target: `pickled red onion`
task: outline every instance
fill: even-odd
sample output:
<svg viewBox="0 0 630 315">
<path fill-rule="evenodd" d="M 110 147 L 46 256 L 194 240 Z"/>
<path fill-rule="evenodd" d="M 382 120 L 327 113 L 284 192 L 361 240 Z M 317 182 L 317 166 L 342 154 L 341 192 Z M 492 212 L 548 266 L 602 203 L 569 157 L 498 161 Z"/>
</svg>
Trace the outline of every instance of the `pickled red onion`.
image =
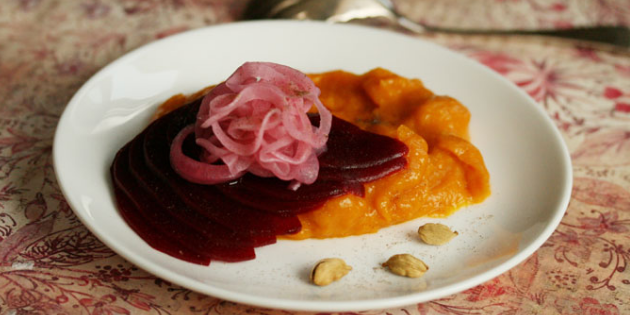
<svg viewBox="0 0 630 315">
<path fill-rule="evenodd" d="M 276 177 L 283 180 L 293 181 L 292 187 L 297 187 L 301 184 L 312 184 L 317 178 L 319 167 L 317 154 L 323 152 L 331 126 L 332 116 L 319 100 L 320 91 L 305 74 L 286 66 L 265 62 L 248 62 L 239 67 L 224 83 L 220 84 L 204 97 L 198 113 L 194 130 L 197 144 L 204 149 L 200 162 L 183 154 L 181 147 L 185 138 L 192 132 L 192 125 L 182 130 L 174 140 L 171 147 L 171 164 L 176 172 L 189 181 L 201 184 L 214 184 L 229 181 L 242 176 L 246 171 L 262 177 Z M 320 124 L 317 128 L 311 124 L 307 113 L 314 105 L 320 114 Z M 220 160 L 223 164 L 215 164 Z"/>
</svg>

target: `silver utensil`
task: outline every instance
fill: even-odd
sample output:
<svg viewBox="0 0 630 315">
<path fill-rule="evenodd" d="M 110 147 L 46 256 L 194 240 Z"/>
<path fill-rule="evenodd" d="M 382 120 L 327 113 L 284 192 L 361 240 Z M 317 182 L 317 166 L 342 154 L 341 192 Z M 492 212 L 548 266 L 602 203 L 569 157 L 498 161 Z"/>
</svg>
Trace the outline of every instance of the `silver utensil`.
<svg viewBox="0 0 630 315">
<path fill-rule="evenodd" d="M 344 23 L 352 21 L 371 19 L 377 19 L 397 27 L 416 33 L 443 33 L 487 35 L 533 35 L 548 36 L 575 39 L 605 43 L 623 47 L 630 47 L 630 28 L 619 26 L 605 26 L 589 27 L 555 30 L 499 30 L 465 29 L 435 27 L 421 24 L 412 21 L 399 14 L 389 0 L 251 0 L 245 10 L 242 19 L 287 19 L 310 20 L 322 20 L 335 23 Z"/>
</svg>

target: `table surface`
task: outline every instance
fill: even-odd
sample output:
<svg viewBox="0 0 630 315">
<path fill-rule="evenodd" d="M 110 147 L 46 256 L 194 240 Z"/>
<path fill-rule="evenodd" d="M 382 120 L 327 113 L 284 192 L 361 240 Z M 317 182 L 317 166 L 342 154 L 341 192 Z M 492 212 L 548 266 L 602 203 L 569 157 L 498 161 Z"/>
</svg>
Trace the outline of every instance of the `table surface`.
<svg viewBox="0 0 630 315">
<path fill-rule="evenodd" d="M 263 309 L 234 303 L 195 293 L 162 280 L 134 267 L 98 241 L 76 218 L 62 196 L 55 178 L 51 157 L 53 135 L 59 117 L 72 95 L 96 71 L 125 53 L 148 42 L 190 29 L 237 20 L 247 0 L 3 0 L 0 6 L 0 314 L 294 314 L 288 311 Z M 460 52 L 495 70 L 522 88 L 547 111 L 561 132 L 570 150 L 574 169 L 574 185 L 571 202 L 560 226 L 540 249 L 519 266 L 493 280 L 458 294 L 435 301 L 393 309 L 361 312 L 369 314 L 630 314 L 630 91 L 630 56 L 628 52 L 540 38 L 437 35 L 425 38 Z M 554 28 L 609 24 L 630 26 L 630 0 L 397 0 L 396 7 L 410 18 L 433 25 L 473 28 L 519 29 Z"/>
</svg>

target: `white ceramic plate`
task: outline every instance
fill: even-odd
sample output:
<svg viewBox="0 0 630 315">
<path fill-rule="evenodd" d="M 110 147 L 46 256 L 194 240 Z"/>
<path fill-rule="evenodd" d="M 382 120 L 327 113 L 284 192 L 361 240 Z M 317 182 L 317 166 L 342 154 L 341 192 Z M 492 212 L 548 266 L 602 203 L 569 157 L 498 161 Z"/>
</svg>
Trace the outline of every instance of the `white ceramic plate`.
<svg viewBox="0 0 630 315">
<path fill-rule="evenodd" d="M 60 186 L 75 213 L 98 238 L 125 258 L 153 274 L 196 291 L 236 302 L 282 309 L 328 311 L 379 309 L 412 304 L 446 296 L 480 284 L 510 269 L 530 255 L 549 237 L 560 221 L 568 203 L 571 186 L 571 167 L 567 149 L 550 119 L 526 94 L 498 75 L 475 62 L 434 44 L 403 35 L 364 27 L 305 22 L 252 22 L 209 27 L 166 38 L 131 52 L 98 72 L 73 97 L 60 120 L 54 141 L 54 163 Z M 339 69 L 362 73 L 376 67 L 383 67 L 405 76 L 420 78 L 435 92 L 456 97 L 472 112 L 471 135 L 474 143 L 482 152 L 491 176 L 493 195 L 482 204 L 463 209 L 443 221 L 461 234 L 451 242 L 440 248 L 421 244 L 413 234 L 421 223 L 439 220 L 421 219 L 382 230 L 376 234 L 338 239 L 297 241 L 281 241 L 274 245 L 257 249 L 257 258 L 253 261 L 229 264 L 214 262 L 208 267 L 192 264 L 172 258 L 149 247 L 126 224 L 116 210 L 108 170 L 116 151 L 146 126 L 157 105 L 175 93 L 190 93 L 223 80 L 245 61 L 270 61 L 288 65 L 308 73 Z M 308 273 L 313 263 L 324 257 L 341 257 L 355 269 L 342 280 L 325 288 L 308 284 Z M 411 253 L 423 259 L 432 268 L 420 279 L 397 277 L 379 267 L 392 254 Z"/>
</svg>

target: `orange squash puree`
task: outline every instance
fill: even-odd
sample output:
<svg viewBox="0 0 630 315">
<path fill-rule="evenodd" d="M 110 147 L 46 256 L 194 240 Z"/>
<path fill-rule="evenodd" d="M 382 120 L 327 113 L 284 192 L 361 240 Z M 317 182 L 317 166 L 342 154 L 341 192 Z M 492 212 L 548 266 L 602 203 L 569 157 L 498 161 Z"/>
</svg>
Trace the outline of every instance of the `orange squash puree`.
<svg viewBox="0 0 630 315">
<path fill-rule="evenodd" d="M 205 88 L 192 94 L 187 96 L 183 94 L 177 94 L 172 96 L 159 106 L 158 107 L 151 120 L 155 120 L 184 105 L 194 101 L 205 95 L 211 91 L 216 85 L 212 85 Z"/>
<path fill-rule="evenodd" d="M 288 239 L 343 237 L 376 232 L 381 228 L 424 216 L 447 217 L 460 207 L 480 202 L 490 195 L 489 175 L 479 150 L 469 142 L 468 127 L 471 113 L 456 100 L 449 97 L 435 95 L 423 86 L 421 80 L 404 78 L 384 69 L 377 68 L 363 75 L 357 75 L 342 71 L 335 71 L 309 76 L 322 91 L 320 98 L 323 103 L 334 115 L 357 125 L 363 129 L 397 138 L 409 147 L 407 168 L 382 179 L 366 184 L 364 198 L 353 195 L 340 196 L 326 202 L 322 208 L 299 216 L 303 228 L 298 234 L 283 236 Z"/>
<path fill-rule="evenodd" d="M 319 209 L 298 216 L 302 224 L 302 230 L 297 234 L 282 236 L 286 239 L 327 238 L 373 233 L 382 228 L 424 216 L 445 217 L 464 206 L 481 202 L 490 195 L 489 176 L 480 151 L 469 142 L 468 126 L 470 119 L 470 114 L 466 107 L 453 98 L 435 95 L 417 79 L 407 79 L 382 68 L 377 68 L 363 75 L 339 71 L 308 75 L 322 91 L 320 98 L 324 105 L 336 116 L 352 123 L 365 130 L 397 138 L 409 147 L 408 164 L 405 169 L 365 185 L 365 197 L 361 198 L 351 194 L 340 196 L 329 200 Z M 156 118 L 207 93 L 212 86 L 190 96 L 177 95 L 164 102 L 154 117 Z"/>
</svg>

